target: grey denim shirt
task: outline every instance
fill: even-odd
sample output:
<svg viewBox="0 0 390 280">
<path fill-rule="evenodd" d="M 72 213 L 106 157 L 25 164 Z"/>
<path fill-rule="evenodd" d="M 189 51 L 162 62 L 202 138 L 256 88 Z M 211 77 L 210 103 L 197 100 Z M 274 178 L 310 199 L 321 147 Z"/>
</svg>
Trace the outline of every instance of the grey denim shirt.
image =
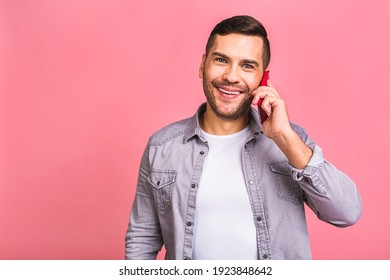
<svg viewBox="0 0 390 280">
<path fill-rule="evenodd" d="M 354 224 L 361 217 L 361 201 L 359 193 L 353 181 L 323 158 L 321 148 L 312 141 L 301 127 L 291 123 L 293 129 L 312 150 L 313 154 L 305 170 L 299 170 L 292 167 L 285 156 L 274 142 L 263 134 L 256 109 L 251 109 L 249 125 L 251 133 L 242 149 L 243 170 L 256 231 L 258 254 L 260 259 L 311 259 L 311 253 L 304 209 L 304 202 L 315 212 L 319 219 L 339 227 L 344 227 Z M 166 250 L 166 259 L 191 259 L 192 253 L 193 233 L 196 209 L 196 196 L 205 160 L 208 154 L 208 144 L 202 136 L 199 124 L 199 115 L 205 111 L 205 104 L 202 104 L 195 116 L 166 126 L 151 136 L 141 161 L 135 198 L 132 207 L 129 224 L 125 240 L 125 259 L 154 259 L 164 243 Z"/>
</svg>

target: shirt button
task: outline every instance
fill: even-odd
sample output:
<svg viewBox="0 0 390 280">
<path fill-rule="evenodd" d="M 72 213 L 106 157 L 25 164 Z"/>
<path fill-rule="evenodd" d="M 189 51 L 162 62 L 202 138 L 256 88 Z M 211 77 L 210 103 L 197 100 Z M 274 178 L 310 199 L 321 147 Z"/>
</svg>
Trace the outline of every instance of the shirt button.
<svg viewBox="0 0 390 280">
<path fill-rule="evenodd" d="M 256 218 L 258 220 L 256 221 L 261 221 L 262 219 L 260 216 Z"/>
<path fill-rule="evenodd" d="M 192 184 L 191 187 L 194 188 L 197 186 L 194 184 Z"/>
<path fill-rule="evenodd" d="M 201 151 L 200 154 L 203 155 L 204 153 L 204 151 Z"/>
<path fill-rule="evenodd" d="M 254 183 L 253 179 L 252 181 L 251 179 L 249 182 L 250 185 L 253 185 Z"/>
<path fill-rule="evenodd" d="M 259 132 L 255 132 L 254 135 L 257 135 L 255 136 L 259 135 Z"/>
<path fill-rule="evenodd" d="M 268 259 L 268 255 L 266 254 L 264 255 L 263 256 L 264 259 Z"/>
<path fill-rule="evenodd" d="M 191 226 L 193 224 L 191 222 L 187 222 L 187 226 Z"/>
</svg>

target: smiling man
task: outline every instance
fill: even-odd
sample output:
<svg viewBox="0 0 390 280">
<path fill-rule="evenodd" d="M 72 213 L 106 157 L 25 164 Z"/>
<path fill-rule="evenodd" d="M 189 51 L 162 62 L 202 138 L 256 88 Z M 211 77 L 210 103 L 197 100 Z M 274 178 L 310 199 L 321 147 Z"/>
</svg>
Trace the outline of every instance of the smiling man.
<svg viewBox="0 0 390 280">
<path fill-rule="evenodd" d="M 211 32 L 201 63 L 199 72 L 207 102 L 201 105 L 193 117 L 172 124 L 160 130 L 151 136 L 142 158 L 135 199 L 133 204 L 126 236 L 126 259 L 154 259 L 164 243 L 166 250 L 166 259 L 311 259 L 311 254 L 304 210 L 305 202 L 320 219 L 335 226 L 344 227 L 354 224 L 361 216 L 361 202 L 359 192 L 351 179 L 323 158 L 321 148 L 313 142 L 303 129 L 289 121 L 285 103 L 268 79 L 267 86 L 258 86 L 270 60 L 270 47 L 266 31 L 257 20 L 249 16 L 237 16 L 221 21 Z M 257 111 L 251 107 L 262 98 L 262 108 L 269 116 L 261 126 Z"/>
</svg>

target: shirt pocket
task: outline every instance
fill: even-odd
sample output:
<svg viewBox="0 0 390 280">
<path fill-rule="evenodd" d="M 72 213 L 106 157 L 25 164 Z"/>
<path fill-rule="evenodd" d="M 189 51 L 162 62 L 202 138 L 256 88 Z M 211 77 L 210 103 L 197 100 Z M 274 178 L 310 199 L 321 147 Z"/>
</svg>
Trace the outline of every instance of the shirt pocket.
<svg viewBox="0 0 390 280">
<path fill-rule="evenodd" d="M 176 180 L 177 171 L 173 170 L 152 170 L 149 178 L 147 179 L 152 186 L 154 190 L 154 196 L 159 214 L 165 215 L 168 210 L 171 209 L 172 193 L 173 186 Z"/>
<path fill-rule="evenodd" d="M 291 169 L 289 164 L 286 160 L 286 162 L 280 162 L 270 163 L 270 168 L 273 173 L 275 181 L 275 187 L 277 192 L 278 198 L 286 200 L 298 205 L 303 202 L 303 192 L 299 185 L 291 176 Z"/>
</svg>

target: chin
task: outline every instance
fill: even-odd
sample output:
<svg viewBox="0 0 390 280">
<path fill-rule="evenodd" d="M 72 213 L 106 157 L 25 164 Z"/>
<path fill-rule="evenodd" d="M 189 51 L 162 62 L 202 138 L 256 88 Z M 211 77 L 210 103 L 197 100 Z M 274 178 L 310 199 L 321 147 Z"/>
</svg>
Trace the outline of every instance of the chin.
<svg viewBox="0 0 390 280">
<path fill-rule="evenodd" d="M 249 111 L 249 107 L 247 108 L 241 107 L 233 111 L 228 112 L 221 110 L 214 110 L 215 114 L 219 117 L 225 120 L 231 120 L 231 121 L 239 119 L 239 118 L 247 115 Z"/>
</svg>

